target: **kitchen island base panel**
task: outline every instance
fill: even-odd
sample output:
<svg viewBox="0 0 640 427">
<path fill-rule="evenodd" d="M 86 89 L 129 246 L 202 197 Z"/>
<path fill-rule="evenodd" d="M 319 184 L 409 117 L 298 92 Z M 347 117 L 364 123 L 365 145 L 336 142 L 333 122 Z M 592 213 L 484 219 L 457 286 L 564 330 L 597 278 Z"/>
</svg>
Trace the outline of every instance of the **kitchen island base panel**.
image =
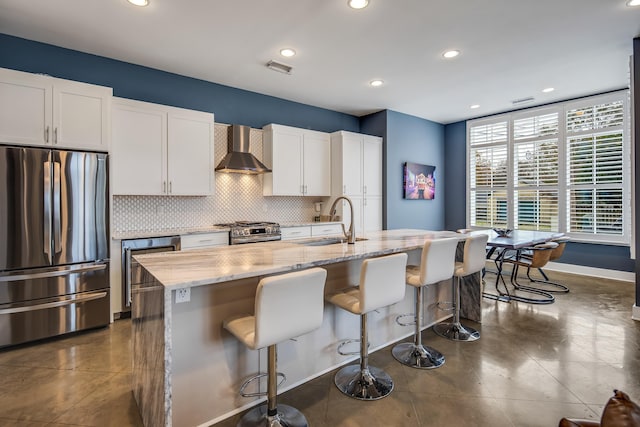
<svg viewBox="0 0 640 427">
<path fill-rule="evenodd" d="M 242 398 L 238 393 L 239 388 L 246 379 L 258 372 L 267 372 L 267 350 L 253 351 L 248 349 L 222 328 L 222 321 L 230 316 L 253 313 L 256 287 L 261 276 L 191 287 L 191 298 L 189 302 L 175 304 L 175 289 L 164 286 L 149 274 L 145 283 L 136 284 L 133 315 L 134 373 L 134 394 L 145 424 L 151 426 L 207 425 L 224 419 L 263 402 L 264 398 Z M 357 356 L 340 356 L 336 350 L 339 343 L 354 336 L 353 331 L 359 330 L 359 317 L 326 304 L 323 325 L 312 333 L 278 344 L 278 369 L 287 375 L 287 381 L 278 391 L 283 392 L 356 360 Z M 413 292 L 406 292 L 405 300 L 370 314 L 371 333 L 369 337 L 372 352 L 412 335 L 413 328 L 397 325 L 395 318 L 414 309 Z M 444 281 L 425 290 L 424 299 L 423 329 L 450 317 L 450 313 L 437 309 L 437 301 L 451 300 L 451 281 Z M 325 293 L 357 282 L 362 260 L 355 260 L 322 265 L 328 272 Z M 407 251 L 410 262 L 419 262 L 420 250 Z"/>
</svg>

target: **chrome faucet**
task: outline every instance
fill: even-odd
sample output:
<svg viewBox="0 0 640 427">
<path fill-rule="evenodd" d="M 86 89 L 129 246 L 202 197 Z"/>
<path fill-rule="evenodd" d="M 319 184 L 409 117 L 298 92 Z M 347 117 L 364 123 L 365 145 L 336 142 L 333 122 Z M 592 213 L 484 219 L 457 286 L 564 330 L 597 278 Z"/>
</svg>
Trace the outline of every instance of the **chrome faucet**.
<svg viewBox="0 0 640 427">
<path fill-rule="evenodd" d="M 350 198 L 344 196 L 340 196 L 335 199 L 329 211 L 331 216 L 331 221 L 335 220 L 335 208 L 338 202 L 342 199 L 348 202 L 350 209 L 350 223 L 348 231 L 345 230 L 344 223 L 341 223 L 343 233 L 346 239 L 348 244 L 354 244 L 356 240 L 354 226 L 354 215 L 353 204 Z"/>
</svg>

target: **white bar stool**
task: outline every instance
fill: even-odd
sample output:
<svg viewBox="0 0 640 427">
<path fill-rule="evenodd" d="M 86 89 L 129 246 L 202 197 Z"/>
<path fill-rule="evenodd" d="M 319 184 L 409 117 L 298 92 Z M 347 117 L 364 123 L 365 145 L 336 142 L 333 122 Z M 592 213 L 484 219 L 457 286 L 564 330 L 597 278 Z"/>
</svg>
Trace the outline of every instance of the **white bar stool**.
<svg viewBox="0 0 640 427">
<path fill-rule="evenodd" d="M 454 272 L 456 250 L 459 239 L 455 238 L 446 238 L 448 239 L 430 240 L 426 241 L 422 250 L 420 266 L 408 265 L 406 271 L 406 284 L 415 287 L 415 325 L 414 342 L 399 343 L 392 348 L 392 354 L 396 360 L 405 365 L 416 368 L 431 369 L 439 367 L 445 363 L 445 358 L 437 349 L 422 345 L 421 332 L 423 305 L 423 290 L 427 285 L 431 285 L 447 279 L 451 280 Z"/>
<path fill-rule="evenodd" d="M 307 270 L 262 278 L 257 286 L 255 302 L 255 315 L 241 316 L 225 320 L 222 326 L 252 350 L 268 347 L 267 404 L 256 407 L 245 414 L 238 423 L 238 427 L 258 426 L 273 427 L 304 427 L 308 426 L 307 420 L 301 412 L 294 408 L 286 405 L 277 405 L 277 356 L 276 345 L 280 342 L 305 334 L 321 326 L 323 319 L 324 302 L 323 298 L 327 272 L 321 268 L 313 268 Z"/>
<path fill-rule="evenodd" d="M 404 298 L 406 288 L 404 279 L 407 260 L 408 256 L 405 252 L 397 254 L 363 260 L 361 268 L 359 285 L 346 288 L 329 294 L 325 297 L 327 301 L 354 314 L 360 315 L 361 324 L 360 349 L 360 363 L 343 367 L 336 373 L 334 381 L 340 391 L 350 397 L 362 400 L 376 400 L 387 396 L 393 389 L 393 381 L 389 375 L 381 369 L 369 366 L 368 361 L 368 346 L 367 313 L 374 310 L 396 303 Z"/>
<path fill-rule="evenodd" d="M 464 326 L 460 323 L 460 288 L 462 277 L 481 272 L 485 265 L 486 255 L 486 246 L 488 239 L 488 235 L 482 234 L 469 236 L 465 241 L 464 245 L 463 262 L 455 262 L 455 268 L 454 275 L 457 279 L 452 283 L 453 307 L 453 321 L 440 323 L 433 326 L 434 332 L 440 336 L 451 340 L 460 341 L 474 341 L 480 338 L 479 332 L 472 328 Z"/>
</svg>

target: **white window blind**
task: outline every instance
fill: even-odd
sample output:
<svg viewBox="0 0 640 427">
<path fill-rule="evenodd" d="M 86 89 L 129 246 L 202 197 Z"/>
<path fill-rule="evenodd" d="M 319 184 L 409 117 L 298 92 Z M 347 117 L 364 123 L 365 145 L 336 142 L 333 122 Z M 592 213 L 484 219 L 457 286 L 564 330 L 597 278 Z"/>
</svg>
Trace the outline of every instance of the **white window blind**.
<svg viewBox="0 0 640 427">
<path fill-rule="evenodd" d="M 559 116 L 557 111 L 544 111 L 529 113 L 522 117 L 518 116 L 513 119 L 514 170 L 513 187 L 513 228 L 529 230 L 557 231 L 559 227 L 558 218 L 558 150 Z"/>
<path fill-rule="evenodd" d="M 508 128 L 506 120 L 501 122 L 479 125 L 471 129 L 469 138 L 471 143 L 470 158 L 470 186 L 471 224 L 480 227 L 504 227 L 507 223 L 507 194 L 505 190 L 508 180 L 508 165 L 507 146 Z"/>
<path fill-rule="evenodd" d="M 628 129 L 627 90 L 615 93 L 506 114 L 468 122 L 468 226 L 481 228 L 500 227 L 520 229 L 564 232 L 577 240 L 629 244 L 630 194 L 630 153 Z"/>
<path fill-rule="evenodd" d="M 571 109 L 567 111 L 567 132 L 566 143 L 568 152 L 567 161 L 567 204 L 568 232 L 585 235 L 622 236 L 624 232 L 625 167 L 624 162 L 624 102 L 618 101 Z"/>
</svg>

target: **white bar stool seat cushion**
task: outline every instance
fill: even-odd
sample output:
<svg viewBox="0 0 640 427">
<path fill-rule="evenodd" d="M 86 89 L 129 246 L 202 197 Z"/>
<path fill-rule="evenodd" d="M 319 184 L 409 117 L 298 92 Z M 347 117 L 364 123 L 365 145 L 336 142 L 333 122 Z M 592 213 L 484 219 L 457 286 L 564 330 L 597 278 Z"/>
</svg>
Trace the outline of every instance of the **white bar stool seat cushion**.
<svg viewBox="0 0 640 427">
<path fill-rule="evenodd" d="M 255 306 L 255 315 L 238 316 L 224 321 L 224 327 L 248 347 L 253 350 L 264 348 L 307 333 L 321 326 L 323 319 L 324 300 L 323 295 L 327 272 L 321 268 L 313 268 L 307 270 L 263 278 L 259 283 L 256 291 Z"/>
<path fill-rule="evenodd" d="M 365 284 L 365 286 L 351 286 L 329 294 L 324 299 L 354 314 L 363 314 L 401 301 L 404 297 L 406 288 L 403 283 L 398 283 L 397 279 L 398 271 L 406 271 L 407 253 L 399 254 L 364 260 L 361 267 L 360 278 L 360 285 Z"/>
<path fill-rule="evenodd" d="M 450 279 L 453 275 L 454 271 L 455 250 L 460 239 L 456 238 L 448 238 L 429 241 L 425 242 L 421 256 L 421 266 L 408 265 L 406 269 L 406 284 L 416 287 L 420 287 Z"/>
</svg>

